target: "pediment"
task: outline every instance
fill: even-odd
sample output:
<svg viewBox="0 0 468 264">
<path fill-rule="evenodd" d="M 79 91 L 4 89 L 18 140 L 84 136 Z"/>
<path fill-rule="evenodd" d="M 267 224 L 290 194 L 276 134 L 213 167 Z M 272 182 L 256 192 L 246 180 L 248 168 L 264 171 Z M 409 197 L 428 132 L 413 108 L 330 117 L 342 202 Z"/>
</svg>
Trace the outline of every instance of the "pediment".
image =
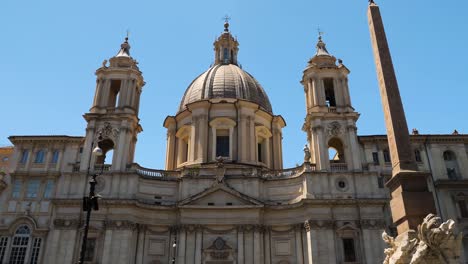
<svg viewBox="0 0 468 264">
<path fill-rule="evenodd" d="M 199 193 L 185 199 L 179 202 L 179 206 L 240 206 L 261 206 L 264 204 L 256 199 L 239 192 L 232 188 L 223 184 L 219 184 L 211 187 Z"/>
</svg>

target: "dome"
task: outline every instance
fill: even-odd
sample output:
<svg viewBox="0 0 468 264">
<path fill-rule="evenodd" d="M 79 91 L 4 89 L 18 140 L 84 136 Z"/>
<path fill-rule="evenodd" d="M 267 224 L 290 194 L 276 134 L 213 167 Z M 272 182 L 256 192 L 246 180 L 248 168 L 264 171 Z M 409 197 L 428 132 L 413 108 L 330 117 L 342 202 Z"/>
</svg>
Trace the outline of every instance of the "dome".
<svg viewBox="0 0 468 264">
<path fill-rule="evenodd" d="M 185 92 L 178 111 L 183 111 L 186 107 L 186 105 L 200 100 L 219 98 L 229 98 L 246 100 L 257 104 L 266 111 L 272 113 L 272 108 L 266 92 L 264 90 L 254 77 L 234 64 L 216 64 L 196 78 L 189 86 Z"/>
</svg>

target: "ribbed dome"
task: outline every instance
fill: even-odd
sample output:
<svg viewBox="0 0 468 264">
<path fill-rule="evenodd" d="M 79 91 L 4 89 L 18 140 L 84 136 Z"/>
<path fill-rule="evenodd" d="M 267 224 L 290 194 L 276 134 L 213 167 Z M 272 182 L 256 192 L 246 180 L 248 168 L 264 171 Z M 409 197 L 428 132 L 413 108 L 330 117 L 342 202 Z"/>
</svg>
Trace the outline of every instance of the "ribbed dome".
<svg viewBox="0 0 468 264">
<path fill-rule="evenodd" d="M 234 64 L 218 64 L 213 66 L 196 78 L 188 87 L 182 99 L 179 109 L 180 112 L 185 109 L 186 105 L 200 100 L 218 98 L 228 98 L 243 99 L 258 104 L 265 110 L 272 113 L 272 110 L 270 102 L 266 93 L 254 77 Z"/>
</svg>

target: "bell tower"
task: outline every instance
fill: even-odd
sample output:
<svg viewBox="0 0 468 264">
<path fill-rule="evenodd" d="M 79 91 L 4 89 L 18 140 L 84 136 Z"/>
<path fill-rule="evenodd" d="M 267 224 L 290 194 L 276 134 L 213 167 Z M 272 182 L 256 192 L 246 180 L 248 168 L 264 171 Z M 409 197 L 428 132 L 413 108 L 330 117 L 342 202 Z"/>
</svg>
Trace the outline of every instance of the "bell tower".
<svg viewBox="0 0 468 264">
<path fill-rule="evenodd" d="M 328 171 L 362 170 L 362 166 L 361 161 L 356 130 L 356 123 L 360 115 L 352 108 L 348 85 L 348 75 L 350 72 L 344 65 L 340 59 L 336 64 L 337 59 L 328 52 L 321 36 L 319 36 L 316 48 L 316 53 L 309 61 L 307 66 L 303 73 L 302 82 L 304 88 L 306 103 L 306 116 L 303 129 L 307 134 L 307 138 L 311 154 L 311 163 L 315 163 L 317 170 Z"/>
<path fill-rule="evenodd" d="M 95 73 L 97 77 L 95 94 L 93 103 L 89 113 L 83 114 L 87 124 L 85 143 L 83 150 L 80 171 L 87 170 L 89 162 L 100 164 L 111 164 L 111 170 L 118 171 L 125 170 L 127 165 L 133 163 L 137 134 L 142 131 L 141 125 L 140 127 L 138 114 L 139 110 L 140 96 L 145 83 L 141 72 L 138 67 L 138 62 L 130 56 L 130 45 L 127 37 L 115 57 L 109 58 L 109 66 L 106 59 L 100 68 Z M 93 148 L 98 146 L 103 150 L 103 155 L 95 159 L 90 156 Z"/>
</svg>

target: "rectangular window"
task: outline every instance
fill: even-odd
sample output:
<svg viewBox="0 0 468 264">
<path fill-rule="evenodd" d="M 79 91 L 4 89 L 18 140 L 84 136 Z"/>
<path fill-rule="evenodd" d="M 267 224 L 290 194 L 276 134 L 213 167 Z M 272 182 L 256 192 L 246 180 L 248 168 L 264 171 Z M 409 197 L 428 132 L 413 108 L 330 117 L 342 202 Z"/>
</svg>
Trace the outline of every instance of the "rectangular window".
<svg viewBox="0 0 468 264">
<path fill-rule="evenodd" d="M 260 143 L 257 144 L 258 160 L 259 162 L 263 162 L 262 155 L 262 144 Z"/>
<path fill-rule="evenodd" d="M 229 154 L 230 151 L 229 146 L 229 130 L 220 129 L 222 130 L 217 130 L 216 135 L 216 157 L 227 157 L 231 156 Z"/>
<path fill-rule="evenodd" d="M 384 161 L 388 163 L 391 162 L 390 154 L 388 150 L 385 150 L 383 151 Z"/>
<path fill-rule="evenodd" d="M 10 238 L 6 237 L 1 237 L 0 240 L 0 263 L 4 263 L 1 261 L 4 259 L 7 246 L 8 246 L 8 239 Z"/>
<path fill-rule="evenodd" d="M 44 198 L 51 198 L 54 187 L 55 183 L 54 185 L 54 180 L 47 180 L 45 187 L 44 194 Z"/>
<path fill-rule="evenodd" d="M 376 165 L 380 164 L 379 163 L 379 159 L 378 152 L 372 152 L 373 163 Z"/>
<path fill-rule="evenodd" d="M 15 198 L 19 198 L 21 193 L 22 183 L 22 181 L 20 180 L 15 180 L 13 183 L 12 193 L 12 197 Z"/>
<path fill-rule="evenodd" d="M 343 241 L 344 259 L 345 262 L 356 262 L 356 254 L 355 250 L 354 239 L 350 238 L 344 238 Z"/>
<path fill-rule="evenodd" d="M 378 187 L 380 188 L 384 188 L 385 186 L 385 177 L 383 176 L 379 176 L 378 179 Z"/>
<path fill-rule="evenodd" d="M 28 263 L 33 264 L 37 264 L 38 262 L 41 245 L 42 239 L 40 238 L 34 238 L 31 255 L 30 262 Z"/>
<path fill-rule="evenodd" d="M 44 150 L 39 150 L 36 154 L 36 156 L 34 162 L 37 163 L 42 163 L 44 162 L 45 152 Z"/>
<path fill-rule="evenodd" d="M 450 180 L 457 180 L 458 178 L 458 174 L 457 176 L 456 169 L 454 168 L 446 168 L 447 172 L 447 175 Z"/>
<path fill-rule="evenodd" d="M 416 162 L 422 162 L 421 154 L 419 150 L 415 150 L 414 154 L 415 152 L 415 158 Z"/>
<path fill-rule="evenodd" d="M 24 263 L 26 259 L 26 254 L 29 242 L 29 236 L 15 236 L 14 238 L 13 236 L 13 241 L 10 254 L 9 263 L 14 264 L 19 263 Z"/>
<path fill-rule="evenodd" d="M 85 251 L 84 261 L 94 261 L 95 252 L 96 244 L 96 238 L 91 238 L 87 239 Z"/>
<path fill-rule="evenodd" d="M 51 162 L 52 163 L 57 163 L 58 161 L 59 156 L 59 152 L 58 150 L 54 150 L 52 155 Z"/>
<path fill-rule="evenodd" d="M 468 212 L 467 205 L 465 200 L 459 200 L 457 201 L 459 208 L 461 217 L 464 218 L 468 218 Z"/>
<path fill-rule="evenodd" d="M 29 180 L 28 182 L 27 189 L 26 198 L 35 198 L 37 197 L 40 184 L 40 180 Z"/>
<path fill-rule="evenodd" d="M 20 161 L 21 164 L 25 164 L 26 163 L 28 159 L 29 151 L 27 150 L 23 150 Z"/>
</svg>

